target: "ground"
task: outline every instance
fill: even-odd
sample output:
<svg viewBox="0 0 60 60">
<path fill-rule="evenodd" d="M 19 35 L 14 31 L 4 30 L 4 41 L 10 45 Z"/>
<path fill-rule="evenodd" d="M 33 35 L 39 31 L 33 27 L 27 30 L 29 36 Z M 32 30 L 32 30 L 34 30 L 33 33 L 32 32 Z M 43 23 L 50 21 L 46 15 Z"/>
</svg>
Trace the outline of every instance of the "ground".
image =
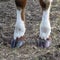
<svg viewBox="0 0 60 60">
<path fill-rule="evenodd" d="M 42 10 L 40 6 L 39 5 L 38 0 L 30 0 L 26 1 L 28 2 L 26 6 L 26 9 L 25 9 L 27 13 L 26 14 L 26 26 L 27 30 L 25 34 L 26 38 L 26 42 L 25 46 L 24 46 L 21 48 L 17 48 L 11 49 L 9 44 L 5 45 L 2 43 L 5 42 L 7 40 L 11 40 L 13 36 L 15 21 L 16 23 L 16 8 L 14 0 L 13 1 L 11 0 L 0 0 L 0 60 L 60 60 L 60 15 L 59 17 L 60 13 L 60 0 L 54 0 L 54 3 L 53 1 L 50 15 L 50 18 L 52 30 L 51 36 L 52 38 L 52 43 L 50 47 L 48 48 L 43 48 L 45 49 L 38 47 L 36 47 L 35 41 L 38 40 L 39 31 L 39 27 L 41 20 L 42 14 Z"/>
</svg>

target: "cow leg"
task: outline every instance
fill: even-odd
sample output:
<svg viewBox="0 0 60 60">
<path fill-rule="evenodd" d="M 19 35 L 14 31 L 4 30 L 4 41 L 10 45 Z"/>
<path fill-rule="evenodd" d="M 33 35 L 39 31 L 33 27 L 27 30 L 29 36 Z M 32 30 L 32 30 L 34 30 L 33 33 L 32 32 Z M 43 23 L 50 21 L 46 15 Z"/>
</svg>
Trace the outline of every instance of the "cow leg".
<svg viewBox="0 0 60 60">
<path fill-rule="evenodd" d="M 44 42 L 46 43 L 43 44 L 39 46 L 49 47 L 51 42 L 50 38 L 51 28 L 50 21 L 49 17 L 50 11 L 52 0 L 39 0 L 41 7 L 43 12 L 42 19 L 40 26 L 40 33 L 39 37 L 43 40 L 46 40 Z"/>
<path fill-rule="evenodd" d="M 16 5 L 17 9 L 16 14 L 17 12 L 17 18 L 15 26 L 14 34 L 14 38 L 11 42 L 11 46 L 12 48 L 17 47 L 21 47 L 24 43 L 24 36 L 26 28 L 25 27 L 25 12 L 24 8 L 25 10 L 26 0 L 15 0 Z"/>
</svg>

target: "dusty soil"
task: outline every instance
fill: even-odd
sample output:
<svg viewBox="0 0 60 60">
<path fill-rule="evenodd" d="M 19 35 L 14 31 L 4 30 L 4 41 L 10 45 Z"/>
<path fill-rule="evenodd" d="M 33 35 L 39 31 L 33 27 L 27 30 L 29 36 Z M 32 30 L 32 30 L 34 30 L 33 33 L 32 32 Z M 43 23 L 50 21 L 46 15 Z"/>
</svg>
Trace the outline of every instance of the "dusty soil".
<svg viewBox="0 0 60 60">
<path fill-rule="evenodd" d="M 26 13 L 27 11 L 26 16 L 26 26 L 27 30 L 25 35 L 26 37 L 26 43 L 27 41 L 26 45 L 21 48 L 17 48 L 11 49 L 9 44 L 5 45 L 3 43 L 4 41 L 9 40 L 13 37 L 14 27 L 16 20 L 16 7 L 14 1 L 15 0 L 11 1 L 13 0 L 0 0 L 0 60 L 60 60 L 60 0 L 54 0 L 54 3 L 53 1 L 50 15 L 51 24 L 52 28 L 52 34 L 51 32 L 52 39 L 52 43 L 50 47 L 48 48 L 43 48 L 45 49 L 38 47 L 36 47 L 35 42 L 35 40 L 38 40 L 39 30 L 39 26 L 41 21 L 42 13 L 41 7 L 39 5 L 38 0 L 30 0 L 26 1 L 28 2 L 26 6 Z"/>
</svg>

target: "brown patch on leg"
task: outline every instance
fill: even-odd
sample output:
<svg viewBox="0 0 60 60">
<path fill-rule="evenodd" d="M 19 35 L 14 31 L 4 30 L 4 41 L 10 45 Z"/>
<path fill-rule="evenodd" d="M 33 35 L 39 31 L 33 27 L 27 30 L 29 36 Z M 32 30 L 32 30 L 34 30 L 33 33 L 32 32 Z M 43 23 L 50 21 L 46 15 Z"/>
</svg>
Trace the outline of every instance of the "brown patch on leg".
<svg viewBox="0 0 60 60">
<path fill-rule="evenodd" d="M 15 0 L 15 1 L 17 8 L 17 9 L 21 10 L 20 9 L 22 10 L 21 15 L 22 20 L 25 21 L 25 11 L 26 1 L 28 0 Z"/>
<path fill-rule="evenodd" d="M 22 9 L 21 16 L 22 19 L 25 23 L 25 11 L 26 10 Z"/>
<path fill-rule="evenodd" d="M 21 40 L 25 40 L 27 38 L 25 36 L 21 36 L 19 39 L 17 36 L 16 40 L 18 41 Z"/>
<path fill-rule="evenodd" d="M 21 8 L 24 9 L 26 4 L 26 1 L 28 0 L 15 0 L 16 6 Z"/>
<path fill-rule="evenodd" d="M 50 2 L 49 0 L 39 0 L 39 2 L 42 8 L 42 10 L 45 10 L 49 8 Z"/>
</svg>

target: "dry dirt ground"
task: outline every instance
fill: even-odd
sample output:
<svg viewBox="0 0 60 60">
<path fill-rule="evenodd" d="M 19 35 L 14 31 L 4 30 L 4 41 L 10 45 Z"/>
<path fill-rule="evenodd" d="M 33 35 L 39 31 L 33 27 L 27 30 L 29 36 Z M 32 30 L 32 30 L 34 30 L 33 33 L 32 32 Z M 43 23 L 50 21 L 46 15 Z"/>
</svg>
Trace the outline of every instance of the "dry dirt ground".
<svg viewBox="0 0 60 60">
<path fill-rule="evenodd" d="M 35 41 L 36 40 L 38 40 L 39 30 L 39 26 L 41 21 L 42 13 L 41 7 L 39 5 L 38 0 L 27 0 L 28 4 L 27 2 L 26 9 L 26 13 L 27 11 L 26 16 L 26 26 L 27 30 L 25 35 L 26 37 L 26 45 L 21 48 L 17 48 L 11 49 L 9 44 L 5 45 L 4 46 L 3 41 L 8 40 L 10 40 L 13 36 L 14 27 L 16 20 L 16 7 L 14 1 L 15 0 L 0 0 L 0 60 L 60 60 L 60 0 L 54 0 L 54 3 L 53 1 L 50 15 L 52 30 L 51 37 L 52 35 L 52 43 L 50 47 L 48 48 L 43 48 L 45 49 L 37 47 L 36 48 Z"/>
</svg>

